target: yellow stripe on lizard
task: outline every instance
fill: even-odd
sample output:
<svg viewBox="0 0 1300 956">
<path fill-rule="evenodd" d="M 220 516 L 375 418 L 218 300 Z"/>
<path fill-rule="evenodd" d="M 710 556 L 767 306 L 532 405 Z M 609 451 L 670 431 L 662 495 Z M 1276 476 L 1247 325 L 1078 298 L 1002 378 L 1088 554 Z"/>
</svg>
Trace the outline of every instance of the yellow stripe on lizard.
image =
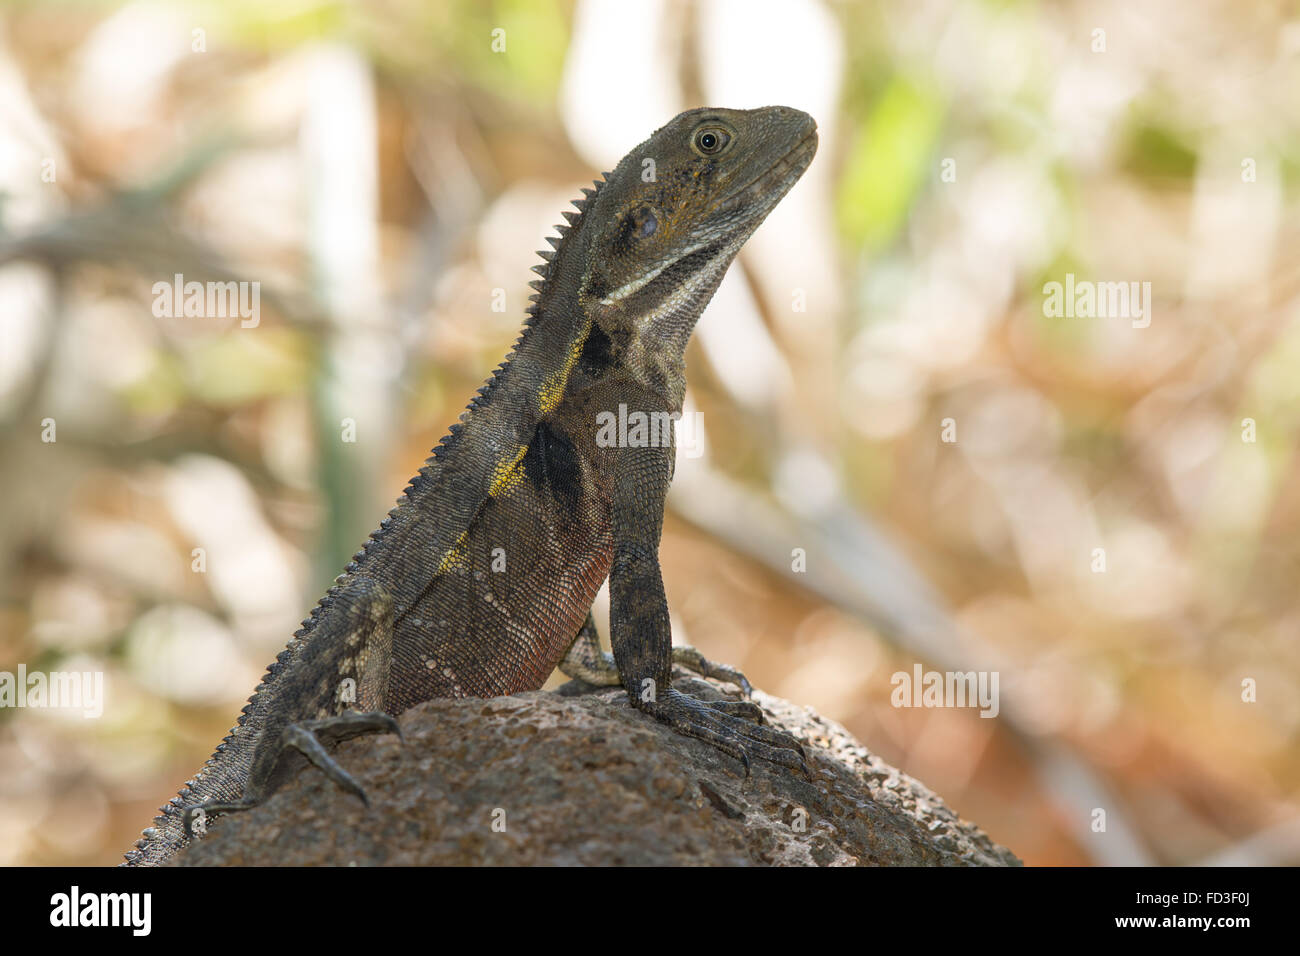
<svg viewBox="0 0 1300 956">
<path fill-rule="evenodd" d="M 523 472 L 521 462 L 527 451 L 527 446 L 519 446 L 511 459 L 500 462 L 494 470 L 488 492 L 490 496 L 496 497 L 510 491 L 522 480 Z"/>
<path fill-rule="evenodd" d="M 542 413 L 546 414 L 554 410 L 559 404 L 563 396 L 570 375 L 581 353 L 588 331 L 584 329 L 570 345 L 562 365 L 559 369 L 547 377 L 540 391 L 539 406 Z"/>
<path fill-rule="evenodd" d="M 451 570 L 457 570 L 462 571 L 467 569 L 467 563 L 468 551 L 467 547 L 468 531 L 461 534 L 454 545 L 443 557 L 437 569 L 437 573 L 445 573 Z"/>
</svg>

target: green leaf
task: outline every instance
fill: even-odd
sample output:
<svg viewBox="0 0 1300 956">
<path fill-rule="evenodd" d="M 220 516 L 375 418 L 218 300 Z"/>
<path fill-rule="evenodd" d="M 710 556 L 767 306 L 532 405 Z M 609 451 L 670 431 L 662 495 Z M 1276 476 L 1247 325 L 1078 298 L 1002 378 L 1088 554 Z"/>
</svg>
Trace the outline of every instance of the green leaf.
<svg viewBox="0 0 1300 956">
<path fill-rule="evenodd" d="M 841 228 L 846 237 L 859 244 L 878 249 L 892 240 L 905 221 L 917 193 L 931 172 L 931 157 L 943 120 L 945 104 L 936 90 L 897 76 L 889 82 L 858 127 L 840 186 L 838 213 Z"/>
</svg>

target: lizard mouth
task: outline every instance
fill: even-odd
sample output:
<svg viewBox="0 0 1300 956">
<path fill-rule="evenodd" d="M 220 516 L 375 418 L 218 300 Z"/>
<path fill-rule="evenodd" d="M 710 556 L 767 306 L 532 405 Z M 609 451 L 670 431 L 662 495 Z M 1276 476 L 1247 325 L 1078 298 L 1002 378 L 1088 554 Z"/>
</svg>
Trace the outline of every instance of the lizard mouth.
<svg viewBox="0 0 1300 956">
<path fill-rule="evenodd" d="M 818 136 L 815 125 L 809 132 L 775 162 L 749 182 L 735 189 L 722 206 L 727 212 L 742 204 L 752 204 L 761 207 L 765 213 L 775 206 L 807 169 L 810 164 L 818 146 Z"/>
</svg>

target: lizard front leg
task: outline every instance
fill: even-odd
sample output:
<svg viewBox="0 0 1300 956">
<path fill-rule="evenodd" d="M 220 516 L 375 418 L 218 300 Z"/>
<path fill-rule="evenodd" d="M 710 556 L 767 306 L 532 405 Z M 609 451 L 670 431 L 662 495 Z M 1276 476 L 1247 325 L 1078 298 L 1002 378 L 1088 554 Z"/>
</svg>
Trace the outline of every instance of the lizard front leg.
<svg viewBox="0 0 1300 956">
<path fill-rule="evenodd" d="M 599 686 L 616 686 L 621 683 L 617 665 L 612 654 L 602 649 L 594 620 L 590 612 L 559 665 L 560 671 L 568 677 Z M 746 697 L 752 696 L 752 686 L 743 673 L 735 668 L 709 660 L 692 646 L 674 645 L 671 650 L 673 663 L 703 676 L 732 683 L 738 686 Z"/>
<path fill-rule="evenodd" d="M 613 502 L 614 555 L 611 570 L 611 641 L 618 672 L 634 706 L 671 725 L 678 733 L 699 738 L 744 762 L 748 773 L 751 755 L 791 768 L 806 769 L 802 747 L 794 737 L 761 724 L 762 710 L 750 701 L 704 701 L 671 689 L 672 646 L 668 611 L 658 558 L 665 497 L 672 472 L 672 446 L 610 449 L 616 460 Z"/>
<path fill-rule="evenodd" d="M 269 690 L 271 696 L 241 795 L 234 801 L 209 801 L 186 809 L 186 830 L 191 833 L 194 817 L 245 810 L 262 803 L 305 762 L 313 764 L 336 784 L 369 804 L 364 789 L 331 755 L 328 748 L 345 739 L 368 733 L 402 733 L 395 719 L 384 711 L 392 653 L 393 603 L 381 586 L 365 578 L 356 578 L 341 587 L 331 598 L 331 613 L 322 619 L 298 658 L 292 658 Z"/>
</svg>

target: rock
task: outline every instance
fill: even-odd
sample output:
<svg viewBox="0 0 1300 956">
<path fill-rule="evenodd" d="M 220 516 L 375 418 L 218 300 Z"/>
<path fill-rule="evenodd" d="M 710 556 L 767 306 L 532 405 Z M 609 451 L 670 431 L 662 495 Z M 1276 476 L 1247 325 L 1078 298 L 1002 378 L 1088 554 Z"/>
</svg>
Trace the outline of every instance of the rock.
<svg viewBox="0 0 1300 956">
<path fill-rule="evenodd" d="M 173 859 L 177 865 L 1018 865 L 1017 857 L 958 816 L 923 785 L 866 752 L 844 729 L 807 709 L 755 692 L 771 721 L 805 741 L 811 778 L 756 760 L 748 781 L 739 762 L 632 710 L 622 689 L 594 689 L 574 682 L 555 692 L 541 691 L 490 699 L 433 700 L 400 716 L 407 745 L 390 736 L 361 737 L 340 744 L 336 758 L 368 790 L 370 809 L 309 767 L 258 808 L 214 819 L 208 833 Z M 724 696 L 709 682 L 682 677 L 675 687 L 714 699 Z"/>
</svg>

